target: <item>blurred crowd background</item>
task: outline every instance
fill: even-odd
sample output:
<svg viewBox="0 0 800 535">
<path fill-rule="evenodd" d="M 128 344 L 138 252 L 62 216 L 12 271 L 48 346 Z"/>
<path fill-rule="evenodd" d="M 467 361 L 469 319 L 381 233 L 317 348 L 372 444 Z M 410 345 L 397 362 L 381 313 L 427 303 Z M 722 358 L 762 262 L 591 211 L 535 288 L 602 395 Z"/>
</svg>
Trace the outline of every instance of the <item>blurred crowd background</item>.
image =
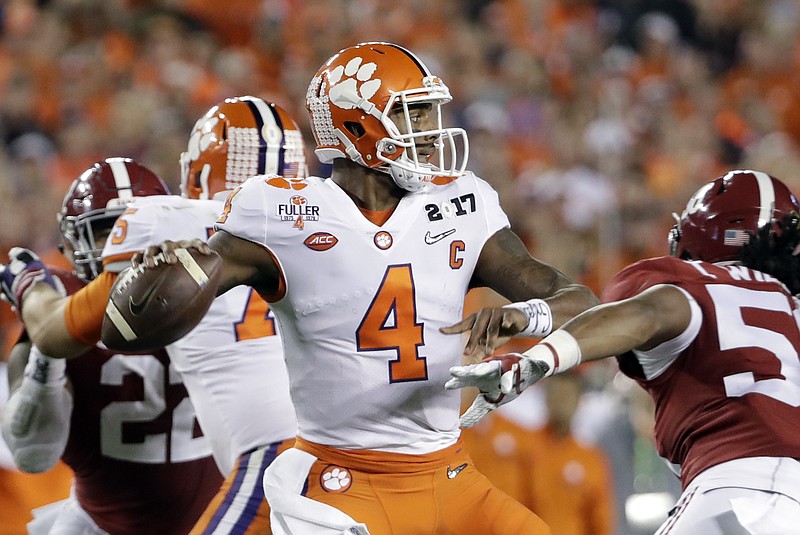
<svg viewBox="0 0 800 535">
<path fill-rule="evenodd" d="M 445 108 L 447 123 L 467 128 L 471 141 L 470 168 L 496 188 L 515 228 L 535 255 L 599 292 L 612 275 L 632 260 L 666 253 L 666 233 L 691 193 L 703 183 L 733 168 L 759 169 L 774 174 L 796 190 L 800 184 L 800 32 L 800 2 L 786 0 L 224 0 L 4 0 L 0 12 L 0 251 L 17 244 L 52 253 L 59 241 L 55 217 L 68 184 L 94 161 L 111 156 L 129 156 L 152 168 L 178 192 L 178 155 L 184 150 L 192 124 L 212 105 L 229 96 L 252 94 L 277 102 L 294 115 L 312 141 L 303 102 L 307 85 L 319 65 L 340 48 L 366 40 L 390 41 L 410 47 L 449 85 L 455 100 Z M 627 524 L 624 509 L 631 495 L 677 491 L 677 481 L 664 476 L 649 444 L 646 400 L 615 374 L 614 364 L 583 370 L 569 437 L 601 454 L 597 467 L 584 473 L 564 460 L 565 488 L 589 480 L 587 473 L 609 473 L 595 485 L 610 487 L 608 502 L 580 502 L 574 509 L 613 508 L 604 529 L 603 518 L 559 535 L 645 533 Z M 472 436 L 506 475 L 531 461 L 510 454 L 543 429 L 555 429 L 544 388 L 533 391 L 524 410 L 508 410 Z M 2 333 L 7 347 L 19 328 L 7 320 Z M 470 306 L 492 301 L 496 296 L 476 293 Z M 327 170 L 317 164 L 309 145 L 312 171 L 323 175 Z"/>
</svg>

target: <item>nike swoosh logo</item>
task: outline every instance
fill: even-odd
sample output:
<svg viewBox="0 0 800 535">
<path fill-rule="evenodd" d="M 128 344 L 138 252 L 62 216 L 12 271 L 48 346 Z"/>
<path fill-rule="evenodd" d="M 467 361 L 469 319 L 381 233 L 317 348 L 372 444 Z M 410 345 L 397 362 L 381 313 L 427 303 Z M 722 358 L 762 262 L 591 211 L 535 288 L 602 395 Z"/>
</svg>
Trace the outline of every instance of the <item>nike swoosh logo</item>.
<svg viewBox="0 0 800 535">
<path fill-rule="evenodd" d="M 164 270 L 156 280 L 144 293 L 138 301 L 134 301 L 133 296 L 129 296 L 129 309 L 132 315 L 136 316 L 140 315 L 150 302 L 168 274 L 168 270 Z"/>
<path fill-rule="evenodd" d="M 424 239 L 425 243 L 429 245 L 432 245 L 456 232 L 456 229 L 451 229 L 435 235 L 431 235 L 430 231 L 426 232 Z"/>
<path fill-rule="evenodd" d="M 457 477 L 461 471 L 467 467 L 469 465 L 466 463 L 463 464 L 458 466 L 454 469 L 451 470 L 449 465 L 448 464 L 447 471 L 447 476 L 449 479 L 453 479 Z"/>
</svg>

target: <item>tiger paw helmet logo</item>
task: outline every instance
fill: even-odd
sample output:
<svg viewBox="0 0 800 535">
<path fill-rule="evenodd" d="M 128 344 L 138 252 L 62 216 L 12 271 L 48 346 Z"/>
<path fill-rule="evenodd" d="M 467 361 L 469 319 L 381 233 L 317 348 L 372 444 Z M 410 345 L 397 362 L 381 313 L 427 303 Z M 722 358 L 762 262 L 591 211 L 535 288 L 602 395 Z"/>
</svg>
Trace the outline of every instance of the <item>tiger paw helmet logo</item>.
<svg viewBox="0 0 800 535">
<path fill-rule="evenodd" d="M 339 65 L 330 72 L 328 79 L 330 84 L 329 97 L 331 103 L 343 109 L 356 109 L 361 102 L 371 99 L 378 91 L 382 83 L 381 79 L 371 79 L 377 69 L 377 65 L 373 62 L 362 64 L 363 60 L 361 57 L 355 57 L 344 66 Z"/>
<path fill-rule="evenodd" d="M 187 148 L 188 155 L 191 160 L 197 160 L 202 152 L 206 151 L 212 144 L 218 142 L 215 129 L 219 121 L 219 117 L 204 117 L 197 121 L 190 135 Z"/>
<path fill-rule="evenodd" d="M 343 467 L 332 465 L 328 465 L 322 472 L 320 476 L 320 483 L 322 487 L 326 492 L 339 493 L 344 493 L 349 489 L 352 483 L 352 477 L 349 471 Z"/>
</svg>

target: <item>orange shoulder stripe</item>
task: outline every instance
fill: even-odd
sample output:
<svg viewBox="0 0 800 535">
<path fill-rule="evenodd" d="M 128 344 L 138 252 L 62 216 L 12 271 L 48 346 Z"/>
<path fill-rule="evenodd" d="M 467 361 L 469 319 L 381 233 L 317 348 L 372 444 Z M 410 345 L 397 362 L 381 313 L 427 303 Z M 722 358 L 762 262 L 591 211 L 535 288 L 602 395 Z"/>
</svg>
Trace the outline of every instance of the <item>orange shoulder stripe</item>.
<svg viewBox="0 0 800 535">
<path fill-rule="evenodd" d="M 102 325 L 106 306 L 112 285 L 116 279 L 116 273 L 103 272 L 99 276 L 69 298 L 64 312 L 66 325 L 69 333 L 75 340 L 88 345 L 95 345 L 100 339 Z"/>
<path fill-rule="evenodd" d="M 109 256 L 103 258 L 103 264 L 104 266 L 108 265 L 112 263 L 128 261 L 134 256 L 135 252 L 128 252 Z"/>
</svg>

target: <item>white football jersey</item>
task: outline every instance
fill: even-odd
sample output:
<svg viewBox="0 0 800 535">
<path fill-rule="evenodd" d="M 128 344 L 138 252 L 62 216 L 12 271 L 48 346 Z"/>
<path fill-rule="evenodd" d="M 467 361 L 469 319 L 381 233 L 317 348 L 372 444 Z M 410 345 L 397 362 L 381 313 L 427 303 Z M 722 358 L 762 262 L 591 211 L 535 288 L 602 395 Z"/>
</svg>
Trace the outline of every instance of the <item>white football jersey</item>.
<svg viewBox="0 0 800 535">
<path fill-rule="evenodd" d="M 386 223 L 378 227 L 364 216 L 346 193 L 331 180 L 312 177 L 303 182 L 263 176 L 252 177 L 230 199 L 216 228 L 267 247 L 276 258 L 285 279 L 285 293 L 270 304 L 279 319 L 301 438 L 336 447 L 419 454 L 434 451 L 453 444 L 459 435 L 460 392 L 444 390 L 450 367 L 461 363 L 463 338 L 439 333 L 439 328 L 461 321 L 464 298 L 484 242 L 509 223 L 498 202 L 497 194 L 487 183 L 470 173 L 447 185 L 434 187 L 429 192 L 407 193 Z"/>
<path fill-rule="evenodd" d="M 204 433 L 211 441 L 214 457 L 224 474 L 229 473 L 240 455 L 257 447 L 294 437 L 296 433 L 296 418 L 289 396 L 288 379 L 276 323 L 265 302 L 248 287 L 237 287 L 215 299 L 203 320 L 186 336 L 166 348 L 173 366 L 181 375 Z M 117 271 L 129 265 L 129 254 L 166 240 L 208 239 L 224 205 L 220 200 L 191 200 L 176 196 L 151 196 L 136 199 L 118 220 L 103 252 L 106 270 Z"/>
</svg>

